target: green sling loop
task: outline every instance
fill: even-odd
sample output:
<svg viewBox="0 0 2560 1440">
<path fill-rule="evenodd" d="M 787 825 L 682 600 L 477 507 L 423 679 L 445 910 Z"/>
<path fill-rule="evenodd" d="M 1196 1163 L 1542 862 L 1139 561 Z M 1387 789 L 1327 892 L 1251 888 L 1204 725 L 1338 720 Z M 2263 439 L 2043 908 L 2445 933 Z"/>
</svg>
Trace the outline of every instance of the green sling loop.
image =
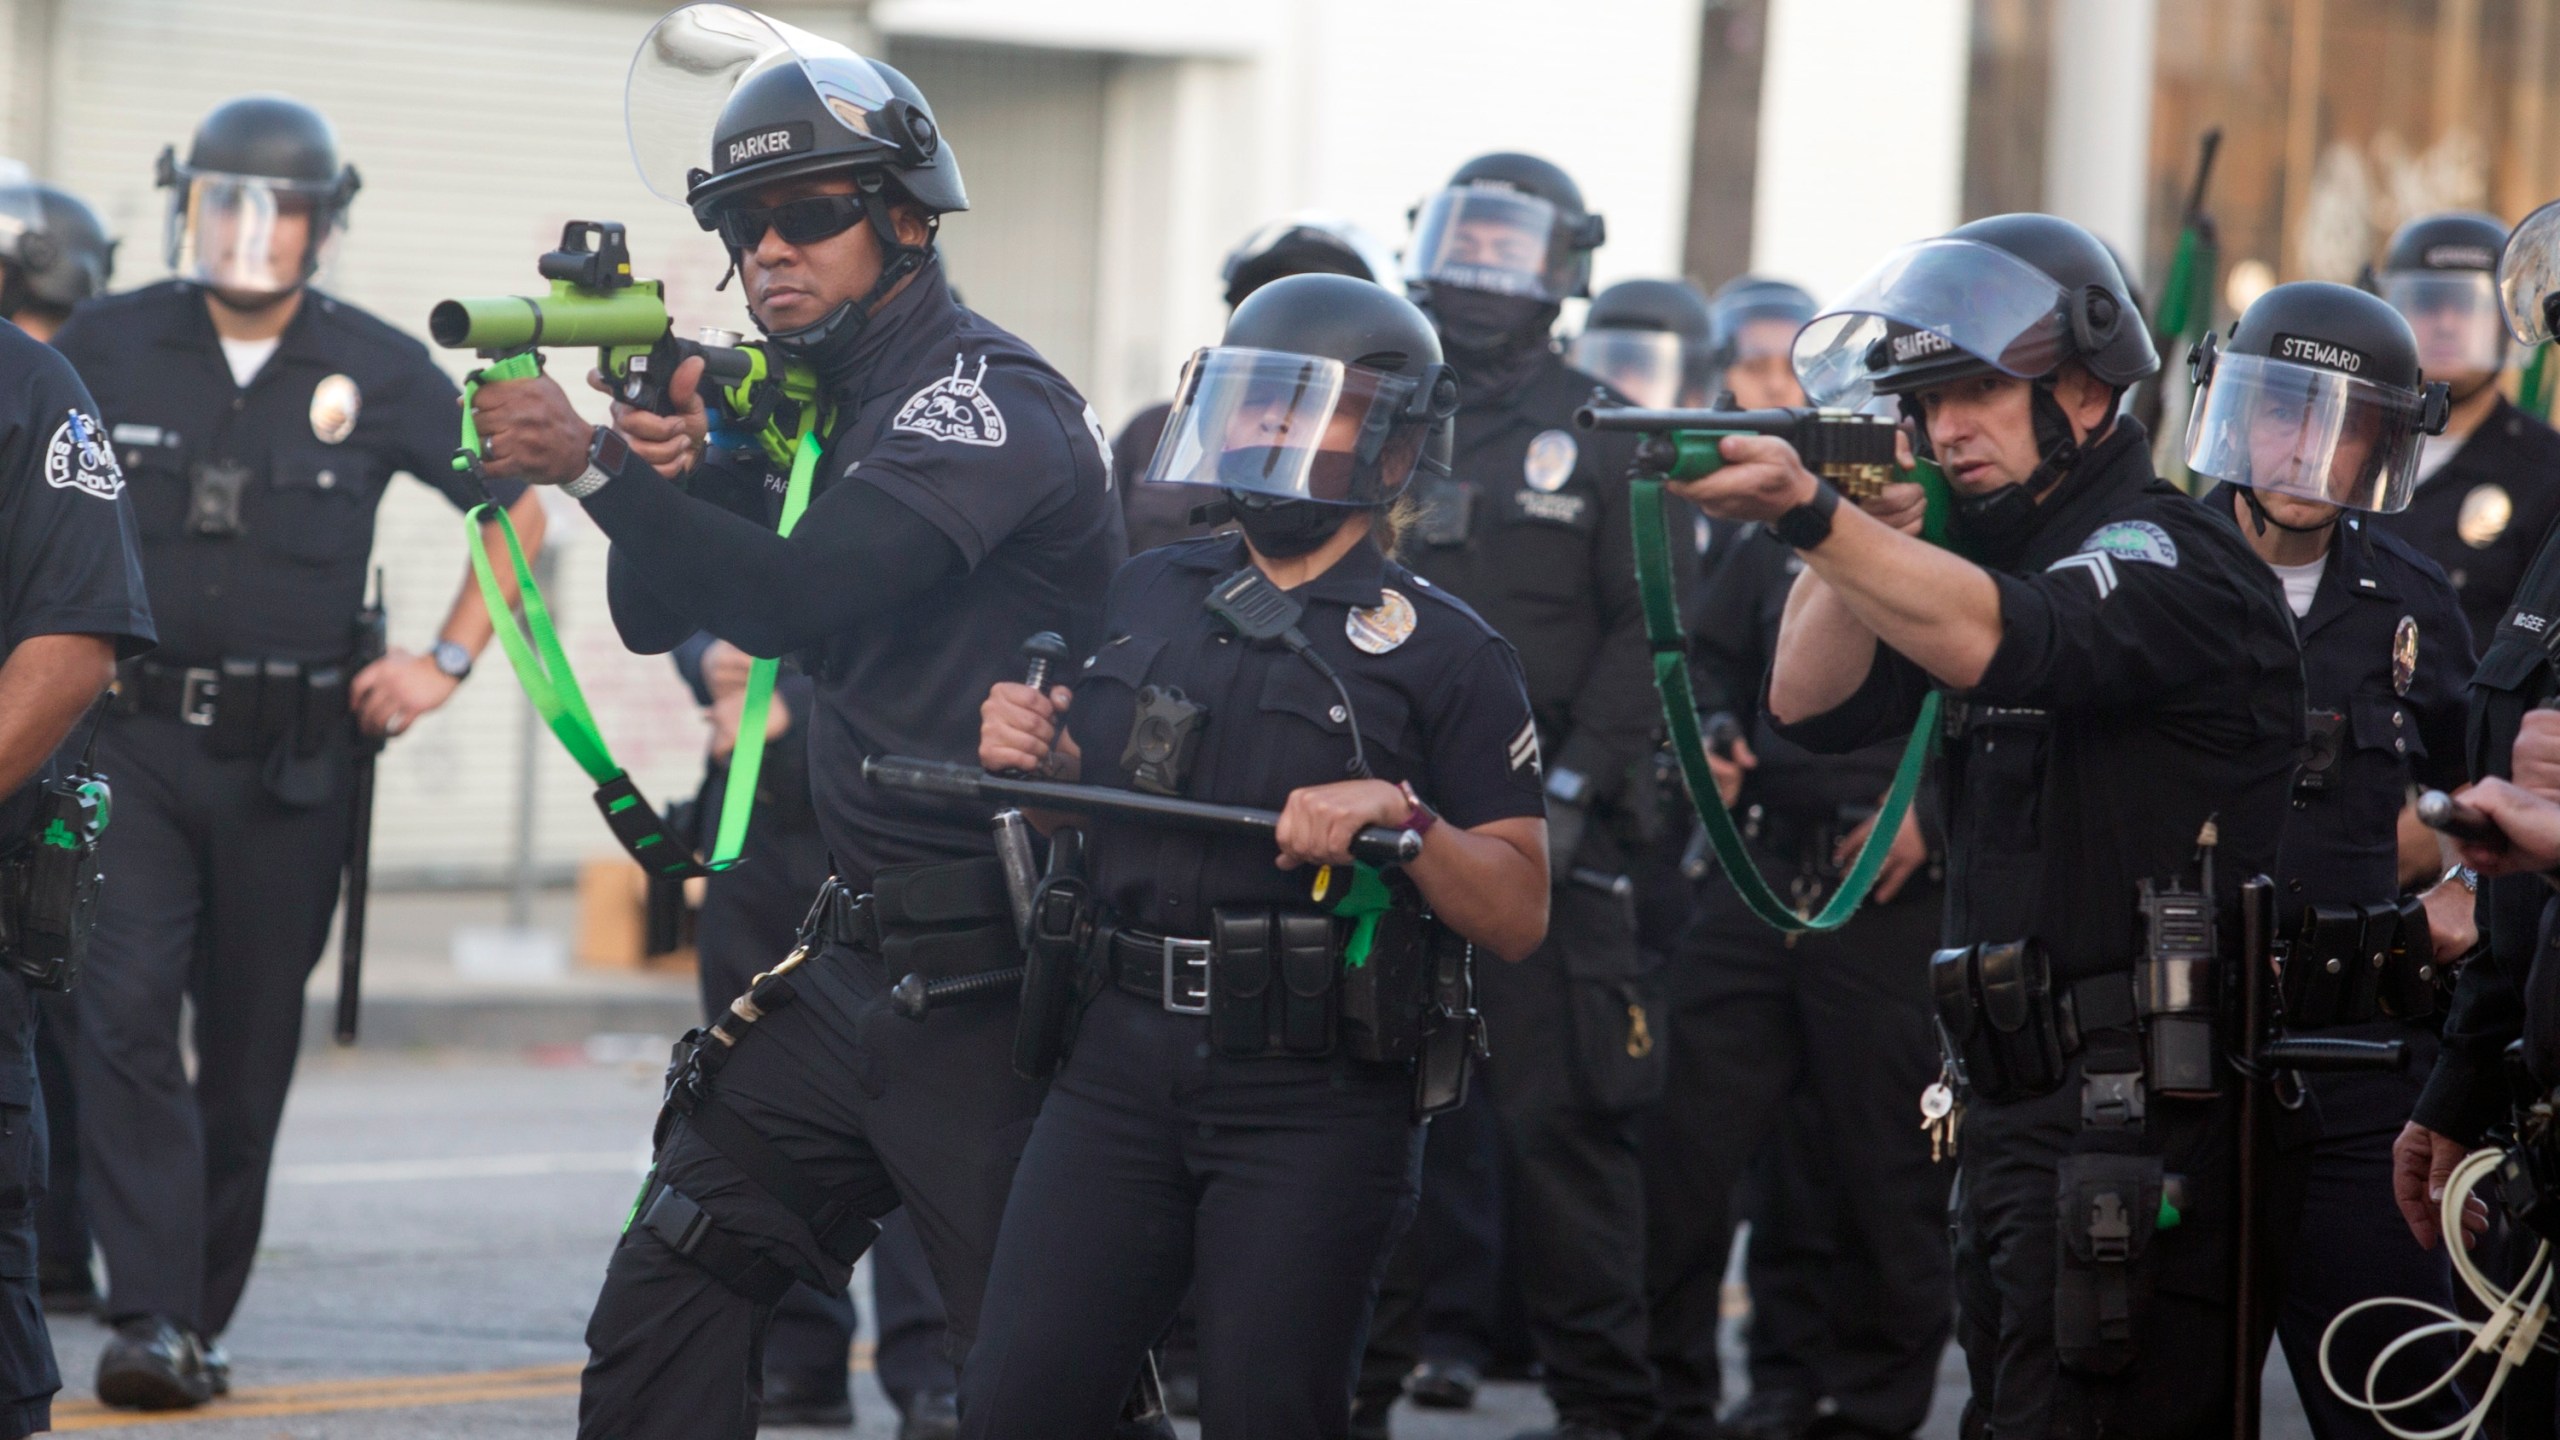
<svg viewBox="0 0 2560 1440">
<path fill-rule="evenodd" d="M 575 676 L 507 511 L 484 501 L 466 519 L 473 572 L 502 648 L 530 703 L 596 787 L 595 800 L 620 843 L 647 869 L 675 879 L 722 871 L 735 865 L 743 845 L 765 749 L 765 733 L 779 661 L 760 657 L 751 666 L 741 724 L 724 791 L 720 824 L 710 859 L 699 861 L 667 832 L 662 820 L 613 759 Z M 820 447 L 814 436 L 817 406 L 803 406 L 778 533 L 788 537 L 807 507 Z M 529 352 L 505 358 L 469 376 L 464 385 L 462 443 L 454 461 L 456 469 L 473 469 L 481 449 L 470 403 L 482 381 L 532 378 L 541 372 L 538 354 Z M 505 538 L 523 607 L 520 625 L 507 604 L 481 541 L 481 526 L 494 523 Z"/>
<path fill-rule="evenodd" d="M 1637 478 L 1630 483 L 1637 576 L 1654 673 L 1674 751 L 1689 794 L 1705 824 L 1718 860 L 1748 908 L 1765 922 L 1786 933 L 1835 930 L 1847 922 L 1869 893 L 1914 795 L 1938 718 L 1940 699 L 1934 688 L 1926 697 L 1874 826 L 1845 877 L 1819 913 L 1808 918 L 1787 907 L 1759 872 L 1719 797 L 1705 754 L 1687 667 L 1686 643 L 1673 592 L 1660 479 Z"/>
</svg>

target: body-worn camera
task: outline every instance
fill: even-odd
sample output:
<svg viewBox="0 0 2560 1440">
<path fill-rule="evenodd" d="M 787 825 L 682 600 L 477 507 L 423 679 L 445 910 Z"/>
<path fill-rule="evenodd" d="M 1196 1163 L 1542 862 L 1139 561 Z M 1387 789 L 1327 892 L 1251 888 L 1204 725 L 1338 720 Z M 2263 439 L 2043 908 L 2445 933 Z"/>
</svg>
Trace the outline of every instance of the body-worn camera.
<svg viewBox="0 0 2560 1440">
<path fill-rule="evenodd" d="M 1121 762 L 1130 773 L 1132 789 L 1165 796 L 1180 796 L 1209 713 L 1207 707 L 1188 700 L 1179 688 L 1149 685 L 1138 691 L 1131 732 Z"/>
</svg>

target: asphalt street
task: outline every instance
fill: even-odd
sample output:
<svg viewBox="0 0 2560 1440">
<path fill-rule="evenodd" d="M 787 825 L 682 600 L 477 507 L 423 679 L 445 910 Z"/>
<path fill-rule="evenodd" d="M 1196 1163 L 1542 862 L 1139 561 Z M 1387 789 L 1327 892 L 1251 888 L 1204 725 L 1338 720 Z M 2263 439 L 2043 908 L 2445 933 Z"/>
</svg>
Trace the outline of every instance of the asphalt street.
<svg viewBox="0 0 2560 1440">
<path fill-rule="evenodd" d="M 55 1341 L 66 1383 L 56 1409 L 56 1429 L 184 1440 L 501 1440 L 572 1433 L 582 1328 L 608 1252 L 639 1181 L 663 1048 L 632 1037 L 602 1037 L 585 1047 L 553 1046 L 528 1057 L 449 1052 L 325 1053 L 307 1057 L 285 1123 L 260 1265 L 227 1342 L 235 1367 L 235 1394 L 200 1411 L 154 1418 L 101 1411 L 89 1385 L 104 1331 L 86 1318 L 56 1318 Z M 1399 1440 L 1499 1440 L 1551 1418 L 1532 1386 L 1493 1385 L 1472 1414 L 1399 1411 Z M 892 1440 L 896 1418 L 867 1373 L 857 1373 L 858 1440 Z M 2269 1383 L 2271 1440 L 2308 1436 L 2278 1365 Z M 1928 1440 L 1953 1440 L 1963 1372 L 1951 1351 Z"/>
</svg>

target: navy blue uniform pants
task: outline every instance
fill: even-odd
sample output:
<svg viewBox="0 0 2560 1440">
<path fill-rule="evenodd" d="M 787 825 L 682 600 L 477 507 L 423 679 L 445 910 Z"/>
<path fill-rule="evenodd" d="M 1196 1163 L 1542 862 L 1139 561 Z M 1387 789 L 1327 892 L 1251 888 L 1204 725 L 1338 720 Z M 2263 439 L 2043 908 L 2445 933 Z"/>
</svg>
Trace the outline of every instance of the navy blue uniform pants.
<svg viewBox="0 0 2560 1440">
<path fill-rule="evenodd" d="M 2391 1187 L 2391 1145 L 2410 1116 L 2423 1078 L 2433 1070 L 2435 1039 L 2414 1028 L 2385 1022 L 2355 1035 L 2409 1040 L 2413 1059 L 2406 1073 L 2306 1076 L 2299 1139 L 2279 1151 L 2279 1163 L 2294 1174 L 2285 1189 L 2301 1196 L 2298 1215 L 2273 1217 L 2292 1240 L 2276 1331 L 2313 1432 L 2321 1440 L 2384 1440 L 2387 1434 L 2371 1415 L 2340 1400 L 2320 1378 L 2317 1347 L 2331 1320 L 2350 1305 L 2379 1296 L 2401 1296 L 2453 1309 L 2455 1283 L 2444 1252 L 2422 1250 L 2399 1213 Z M 2330 1355 L 2339 1380 L 2359 1391 L 2372 1360 L 2382 1347 L 2426 1320 L 2416 1310 L 2383 1306 L 2347 1323 Z M 2383 1374 L 2376 1393 L 2387 1399 L 2413 1394 L 2453 1364 L 2458 1349 L 2449 1338 L 2412 1347 Z M 2470 1404 L 2456 1388 L 2391 1416 L 2402 1429 L 2427 1430 L 2451 1424 Z"/>
<path fill-rule="evenodd" d="M 937 1010 L 919 1023 L 894 1014 L 886 998 L 895 979 L 875 956 L 832 944 L 792 973 L 797 998 L 764 1016 L 740 1042 L 714 1082 L 713 1093 L 823 1190 L 876 1217 L 902 1205 L 914 1225 L 947 1308 L 946 1354 L 956 1365 L 974 1339 L 999 1217 L 1044 1087 L 1015 1076 L 1009 1063 L 1017 1007 L 993 1001 Z M 591 1355 L 582 1380 L 579 1435 L 597 1440 L 742 1440 L 755 1432 L 770 1306 L 758 1306 L 643 1227 L 633 1226 L 614 1249 L 586 1337 Z M 685 1125 L 677 1124 L 655 1156 L 657 1177 L 701 1206 L 726 1233 L 823 1291 L 842 1292 L 847 1270 L 823 1253 L 803 1223 Z M 1117 1391 L 1125 1396 L 1135 1361 L 1121 1370 Z"/>
<path fill-rule="evenodd" d="M 1949 1327 L 1952 1289 L 1945 1216 L 1952 1166 L 1934 1163 L 1919 1123 L 1918 1096 L 1940 1068 L 1928 1003 L 1926 964 L 1938 931 L 1938 888 L 1917 882 L 1834 933 L 1801 935 L 1793 944 L 1750 914 L 1721 876 L 1703 885 L 1688 939 L 1667 980 L 1671 1082 L 1644 1142 L 1651 1338 L 1667 1440 L 1712 1436 L 1722 1386 L 1715 1337 L 1740 1188 L 1759 1158 L 1781 1162 L 1766 1187 L 1771 1206 L 1783 1208 L 1798 1175 L 1809 1175 L 1832 1202 L 1810 1212 L 1772 1214 L 1779 1229 L 1818 1228 L 1796 1263 L 1821 1268 L 1780 1289 L 1778 1320 L 1812 1348 L 1793 1366 L 1850 1421 L 1881 1434 L 1909 1433 L 1926 1417 Z M 1801 1106 L 1817 1118 L 1772 1157 L 1769 1144 Z M 1762 856 L 1764 873 L 1780 873 L 1778 856 Z M 1786 1296 L 1820 1297 L 1788 1308 Z"/>
<path fill-rule="evenodd" d="M 35 1214 L 47 1186 L 45 1112 L 32 1058 L 36 1019 L 34 996 L 0 956 L 0 1440 L 11 1440 L 50 1428 L 50 1401 L 61 1385 L 38 1289 Z"/>
<path fill-rule="evenodd" d="M 107 1267 L 109 1317 L 160 1315 L 210 1338 L 226 1328 L 249 1278 L 263 1222 L 269 1164 L 300 1045 L 306 981 L 323 951 L 338 897 L 352 816 L 346 784 L 329 783 L 319 804 L 290 806 L 271 793 L 268 761 L 209 757 L 200 730 L 171 717 L 108 717 L 97 736 L 97 767 L 112 778 L 115 813 L 100 850 L 108 881 L 84 976 L 75 992 L 79 1026 L 74 1069 L 83 1160 L 82 1197 Z M 195 1073 L 190 1080 L 181 1042 L 181 1008 L 192 1003 Z M 324 757 L 340 782 L 349 774 L 344 753 Z"/>
<path fill-rule="evenodd" d="M 1098 1440 L 1110 1434 L 1138 1365 L 1190 1289 L 1196 1303 L 1202 1433 L 1225 1440 L 1346 1436 L 1357 1364 L 1384 1257 L 1412 1216 L 1421 1133 L 1410 1117 L 1410 1072 L 1344 1060 L 1223 1058 L 1210 1052 L 1207 1023 L 1113 989 L 1093 1002 L 1018 1169 L 989 1283 L 980 1341 L 962 1372 L 962 1434 L 972 1440 Z"/>
<path fill-rule="evenodd" d="M 700 987 L 706 1016 L 716 1016 L 789 952 L 810 899 L 829 872 L 823 842 L 812 827 L 779 827 L 759 816 L 750 827 L 739 865 L 709 878 L 697 927 Z M 900 1211 L 887 1217 L 871 1251 L 874 1304 L 879 1331 L 874 1348 L 876 1376 L 901 1412 L 916 1392 L 954 1390 L 954 1372 L 943 1350 L 943 1306 L 913 1227 Z M 765 1342 L 765 1365 L 775 1370 L 810 1371 L 845 1367 L 856 1332 L 856 1309 L 849 1293 L 826 1294 L 804 1284 L 794 1287 L 777 1306 Z"/>
</svg>

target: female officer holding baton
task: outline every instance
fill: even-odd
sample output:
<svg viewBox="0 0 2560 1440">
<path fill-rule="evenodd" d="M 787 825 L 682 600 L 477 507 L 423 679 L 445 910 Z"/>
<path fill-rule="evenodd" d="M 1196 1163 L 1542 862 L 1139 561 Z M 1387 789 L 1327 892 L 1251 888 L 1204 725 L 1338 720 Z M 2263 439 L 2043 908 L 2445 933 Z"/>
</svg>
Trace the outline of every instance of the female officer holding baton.
<svg viewBox="0 0 2560 1440">
<path fill-rule="evenodd" d="M 1509 961 L 1537 946 L 1546 924 L 1545 837 L 1536 738 L 1516 655 L 1471 611 L 1392 561 L 1393 506 L 1416 469 L 1442 455 L 1456 388 L 1426 318 L 1392 291 L 1342 276 L 1305 275 L 1274 282 L 1238 307 L 1221 344 L 1194 357 L 1147 480 L 1221 489 L 1244 533 L 1187 541 L 1136 557 L 1114 577 L 1102 645 L 1070 690 L 996 685 L 981 711 L 984 766 L 1281 811 L 1275 855 L 1270 844 L 1105 821 L 1091 826 L 1089 870 L 1100 935 L 1085 959 L 1099 987 L 1028 1144 L 1006 1211 L 983 1329 L 964 1378 L 963 1435 L 1078 1437 L 1107 1434 L 1134 1368 L 1189 1286 L 1197 1287 L 1203 1434 L 1346 1435 L 1352 1382 L 1383 1255 L 1411 1215 L 1420 1136 L 1414 1063 L 1413 1036 L 1380 1017 L 1422 1012 L 1386 992 L 1427 977 L 1411 956 L 1437 925 Z M 1366 923 L 1335 913 L 1355 885 L 1347 844 L 1362 826 L 1404 827 L 1422 834 L 1420 855 L 1384 879 L 1390 912 Z"/>
</svg>

